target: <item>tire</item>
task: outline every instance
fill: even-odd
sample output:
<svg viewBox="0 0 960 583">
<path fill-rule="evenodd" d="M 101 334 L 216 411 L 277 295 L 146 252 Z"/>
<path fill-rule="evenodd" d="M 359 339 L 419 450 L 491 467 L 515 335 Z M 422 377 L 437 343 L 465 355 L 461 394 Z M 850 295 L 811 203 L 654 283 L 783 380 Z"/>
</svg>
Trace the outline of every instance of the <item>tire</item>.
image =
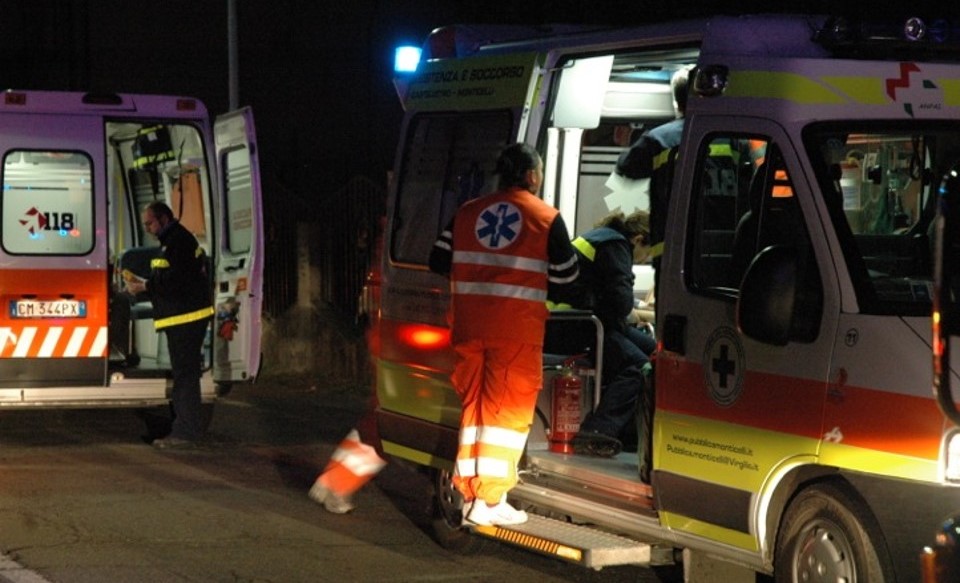
<svg viewBox="0 0 960 583">
<path fill-rule="evenodd" d="M 801 491 L 788 506 L 781 523 L 775 550 L 775 582 L 780 583 L 794 583 L 810 581 L 844 581 L 848 583 L 881 583 L 892 580 L 890 561 L 872 515 L 864 504 L 834 484 L 818 484 Z"/>
<path fill-rule="evenodd" d="M 452 484 L 452 472 L 447 470 L 432 470 L 434 491 L 430 524 L 432 538 L 443 548 L 462 554 L 475 554 L 483 547 L 484 539 L 471 533 L 461 526 L 462 520 L 463 497 Z"/>
</svg>

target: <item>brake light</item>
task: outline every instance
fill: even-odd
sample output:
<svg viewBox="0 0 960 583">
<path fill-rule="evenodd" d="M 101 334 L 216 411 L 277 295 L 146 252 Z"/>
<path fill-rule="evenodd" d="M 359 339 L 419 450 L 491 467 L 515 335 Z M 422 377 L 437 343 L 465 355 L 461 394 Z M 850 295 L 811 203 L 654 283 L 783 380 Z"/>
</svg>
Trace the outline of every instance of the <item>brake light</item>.
<svg viewBox="0 0 960 583">
<path fill-rule="evenodd" d="M 176 100 L 176 109 L 179 111 L 195 111 L 197 108 L 196 100 L 188 98 L 181 98 Z"/>
<path fill-rule="evenodd" d="M 397 332 L 399 339 L 405 344 L 414 348 L 426 350 L 434 350 L 448 346 L 450 341 L 450 332 L 448 328 L 444 328 L 426 325 L 405 325 L 400 327 Z"/>
</svg>

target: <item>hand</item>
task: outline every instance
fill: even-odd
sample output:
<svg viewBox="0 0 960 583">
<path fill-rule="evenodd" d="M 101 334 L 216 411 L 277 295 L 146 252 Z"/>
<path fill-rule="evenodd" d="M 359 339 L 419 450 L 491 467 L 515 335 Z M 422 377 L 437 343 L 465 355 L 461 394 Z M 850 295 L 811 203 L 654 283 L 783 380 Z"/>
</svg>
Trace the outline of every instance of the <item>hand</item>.
<svg viewBox="0 0 960 583">
<path fill-rule="evenodd" d="M 144 281 L 139 279 L 132 279 L 125 282 L 125 288 L 126 292 L 132 295 L 136 295 L 145 291 L 146 291 L 146 285 Z"/>
</svg>

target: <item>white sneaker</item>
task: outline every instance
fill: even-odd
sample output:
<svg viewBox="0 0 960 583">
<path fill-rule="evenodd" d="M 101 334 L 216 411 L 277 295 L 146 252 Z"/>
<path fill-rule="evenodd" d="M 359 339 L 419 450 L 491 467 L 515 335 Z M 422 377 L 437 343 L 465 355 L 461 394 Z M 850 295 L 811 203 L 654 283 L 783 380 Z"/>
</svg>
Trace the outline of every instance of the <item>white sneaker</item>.
<svg viewBox="0 0 960 583">
<path fill-rule="evenodd" d="M 320 504 L 329 512 L 336 514 L 345 514 L 355 509 L 355 504 L 347 497 L 336 494 L 317 481 L 311 488 L 308 494 L 311 499 Z"/>
<path fill-rule="evenodd" d="M 476 501 L 472 500 L 470 501 L 464 501 L 462 506 L 461 513 L 461 526 L 468 526 L 474 524 L 468 520 L 468 516 L 471 510 Z M 481 504 L 484 502 L 480 502 Z"/>
<path fill-rule="evenodd" d="M 481 500 L 477 500 L 472 506 L 467 516 L 467 521 L 476 525 L 482 526 L 501 525 L 510 525 L 521 524 L 527 521 L 528 517 L 526 512 L 518 510 L 513 507 L 506 501 L 502 501 L 494 506 L 489 506 Z"/>
</svg>

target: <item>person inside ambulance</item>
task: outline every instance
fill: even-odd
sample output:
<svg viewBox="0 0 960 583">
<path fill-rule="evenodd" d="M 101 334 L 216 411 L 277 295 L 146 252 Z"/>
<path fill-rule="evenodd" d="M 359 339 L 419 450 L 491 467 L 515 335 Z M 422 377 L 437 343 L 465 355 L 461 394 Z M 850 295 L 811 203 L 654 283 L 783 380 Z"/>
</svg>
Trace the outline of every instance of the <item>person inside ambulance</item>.
<svg viewBox="0 0 960 583">
<path fill-rule="evenodd" d="M 616 173 L 626 178 L 635 180 L 645 178 L 650 178 L 650 241 L 655 272 L 655 279 L 663 242 L 666 223 L 666 215 L 677 150 L 683 132 L 685 108 L 687 103 L 689 79 L 693 66 L 689 65 L 676 70 L 671 78 L 671 88 L 675 115 L 675 119 L 645 132 L 626 150 L 619 157 L 615 169 Z"/>
<path fill-rule="evenodd" d="M 464 523 L 479 525 L 523 524 L 528 516 L 506 502 L 506 493 L 517 484 L 517 465 L 525 447 L 543 378 L 542 355 L 548 300 L 566 301 L 564 290 L 578 278 L 578 261 L 561 214 L 537 196 L 543 181 L 543 165 L 539 154 L 532 146 L 519 142 L 504 148 L 495 164 L 499 190 L 463 204 L 435 243 L 428 261 L 431 271 L 449 276 L 451 296 L 449 312 L 451 323 L 451 342 L 457 357 L 451 381 L 462 403 L 461 422 L 453 483 L 464 497 Z"/>
<path fill-rule="evenodd" d="M 627 216 L 618 211 L 601 219 L 594 228 L 574 240 L 573 245 L 577 250 L 581 273 L 577 287 L 583 292 L 573 303 L 573 307 L 593 311 L 603 325 L 603 384 L 600 401 L 596 409 L 588 414 L 572 443 L 575 453 L 608 457 L 618 454 L 628 444 L 627 449 L 635 449 L 637 439 L 635 423 L 638 401 L 645 388 L 643 369 L 656 347 L 656 340 L 644 329 L 631 324 L 628 320 L 638 322 L 635 305 L 633 264 L 647 262 L 651 252 L 649 241 L 650 234 L 649 215 L 646 211 L 637 211 Z"/>
</svg>

